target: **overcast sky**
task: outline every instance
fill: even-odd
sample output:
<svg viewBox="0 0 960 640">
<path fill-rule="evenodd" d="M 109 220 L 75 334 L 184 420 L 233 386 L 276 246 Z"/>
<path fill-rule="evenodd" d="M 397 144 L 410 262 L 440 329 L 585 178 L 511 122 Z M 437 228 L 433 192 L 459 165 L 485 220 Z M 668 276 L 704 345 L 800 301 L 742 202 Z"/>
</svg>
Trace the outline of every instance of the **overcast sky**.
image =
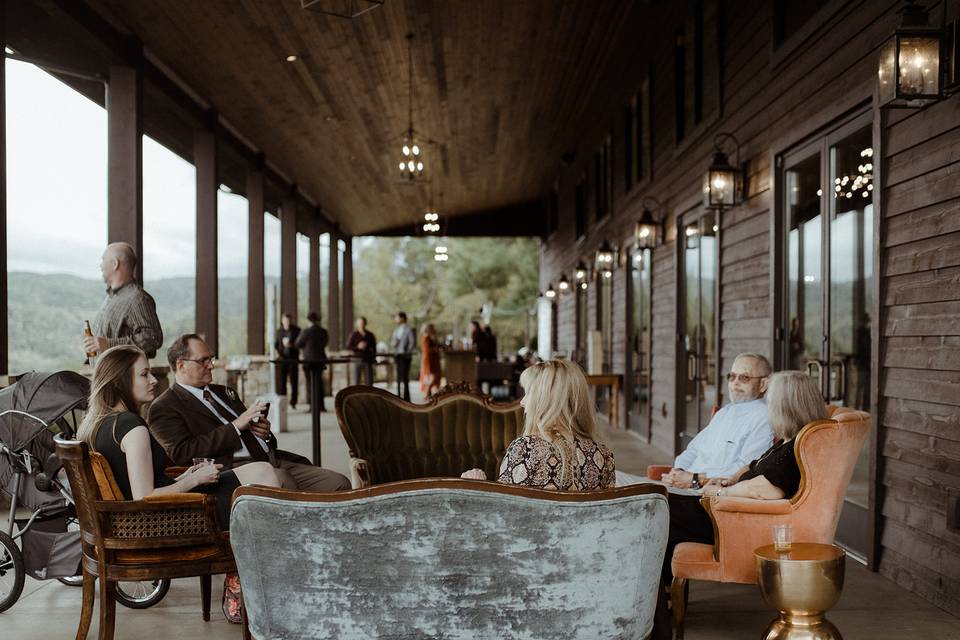
<svg viewBox="0 0 960 640">
<path fill-rule="evenodd" d="M 98 266 L 106 238 L 107 186 L 107 111 L 33 65 L 6 60 L 6 77 L 8 240 L 8 270 L 66 274 L 99 280 Z M 145 280 L 195 275 L 195 167 L 146 136 L 143 145 L 143 169 L 144 249 L 142 259 Z M 218 193 L 218 255 L 220 276 L 245 276 L 247 257 L 247 199 L 222 191 Z M 267 276 L 280 276 L 280 222 L 275 216 L 265 216 L 265 271 Z M 298 236 L 298 272 L 307 274 L 309 261 L 309 244 L 306 237 Z"/>
</svg>

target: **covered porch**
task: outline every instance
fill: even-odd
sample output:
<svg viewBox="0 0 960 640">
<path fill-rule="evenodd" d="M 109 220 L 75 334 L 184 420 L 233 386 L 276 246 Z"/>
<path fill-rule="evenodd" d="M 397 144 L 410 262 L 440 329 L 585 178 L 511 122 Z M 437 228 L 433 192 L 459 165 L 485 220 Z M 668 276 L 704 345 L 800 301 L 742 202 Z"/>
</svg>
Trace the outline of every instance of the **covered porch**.
<svg viewBox="0 0 960 640">
<path fill-rule="evenodd" d="M 347 383 L 347 338 L 360 315 L 391 328 L 395 311 L 410 310 L 417 331 L 433 320 L 430 302 L 403 296 L 458 259 L 453 243 L 473 240 L 514 247 L 536 264 L 535 282 L 513 285 L 527 264 L 515 253 L 498 272 L 478 263 L 464 278 L 482 297 L 463 296 L 464 311 L 440 327 L 452 352 L 468 353 L 468 321 L 490 322 L 490 281 L 498 279 L 518 328 L 502 338 L 496 362 L 562 358 L 578 362 L 589 376 L 619 470 L 643 475 L 649 463 L 669 463 L 730 399 L 724 380 L 738 353 L 761 354 L 778 370 L 803 370 L 816 380 L 826 403 L 868 412 L 871 426 L 846 493 L 835 541 L 847 553 L 847 584 L 830 617 L 848 638 L 960 637 L 960 357 L 960 97 L 960 6 L 950 0 L 913 3 L 933 45 L 911 51 L 918 76 L 887 48 L 902 26 L 904 2 L 605 2 L 601 3 L 368 1 L 206 2 L 4 0 L 1 150 L 5 158 L 0 206 L 0 375 L 80 366 L 69 326 L 94 314 L 100 299 L 94 261 L 106 242 L 128 241 L 142 258 L 137 280 L 156 295 L 167 346 L 178 333 L 197 331 L 221 359 L 218 380 L 240 387 L 247 400 L 272 392 L 275 333 L 285 313 L 301 324 L 316 311 L 344 368 L 333 366 L 326 407 Z M 732 638 L 759 633 L 773 615 L 754 586 L 696 582 L 692 590 L 686 638 Z M 174 618 L 183 637 L 236 637 L 240 632 L 220 619 L 199 621 L 195 580 L 182 579 L 157 608 L 119 613 L 118 636 L 141 635 Z M 40 614 L 63 635 L 74 631 L 80 594 L 54 581 L 30 582 L 17 606 L 0 615 L 0 624 L 29 638 Z M 321 415 L 323 466 L 350 474 L 347 448 L 332 412 Z M 280 446 L 313 457 L 309 414 L 293 410 Z M 422 243 L 371 269 L 374 242 Z M 75 99 L 60 112 L 42 110 L 46 80 Z M 447 382 L 480 382 L 471 352 L 466 369 L 445 366 Z M 57 143 L 81 129 L 87 137 L 70 138 L 72 166 L 57 164 Z M 35 130 L 15 118 L 35 107 L 43 118 Z"/>
</svg>

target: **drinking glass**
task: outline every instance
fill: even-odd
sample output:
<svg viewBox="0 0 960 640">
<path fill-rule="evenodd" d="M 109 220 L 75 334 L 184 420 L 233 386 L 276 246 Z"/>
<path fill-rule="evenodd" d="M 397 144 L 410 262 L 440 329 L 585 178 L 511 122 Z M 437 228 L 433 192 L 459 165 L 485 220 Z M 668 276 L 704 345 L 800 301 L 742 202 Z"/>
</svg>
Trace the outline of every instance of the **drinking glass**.
<svg viewBox="0 0 960 640">
<path fill-rule="evenodd" d="M 212 458 L 196 457 L 192 459 L 193 466 L 201 465 L 205 465 L 214 464 L 215 460 Z"/>
<path fill-rule="evenodd" d="M 792 525 L 786 524 L 778 524 L 772 526 L 774 545 L 775 551 L 782 553 L 790 552 L 793 539 L 793 529 Z"/>
</svg>

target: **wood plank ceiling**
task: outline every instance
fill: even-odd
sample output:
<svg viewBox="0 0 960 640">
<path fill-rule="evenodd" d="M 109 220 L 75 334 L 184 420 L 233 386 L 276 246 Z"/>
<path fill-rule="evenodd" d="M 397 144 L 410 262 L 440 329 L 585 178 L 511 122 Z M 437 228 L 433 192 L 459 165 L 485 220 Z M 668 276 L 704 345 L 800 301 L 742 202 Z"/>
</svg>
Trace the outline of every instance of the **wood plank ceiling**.
<svg viewBox="0 0 960 640">
<path fill-rule="evenodd" d="M 88 4 L 121 29 L 139 37 L 150 55 L 168 67 L 265 153 L 348 232 L 357 235 L 418 223 L 432 198 L 443 215 L 455 215 L 500 208 L 545 197 L 559 166 L 561 153 L 575 145 L 601 71 L 617 40 L 630 1 L 586 2 L 575 0 L 392 0 L 352 21 L 301 9 L 299 0 L 90 0 Z M 399 150 L 408 119 L 407 33 L 413 33 L 414 127 L 439 145 L 424 145 L 427 180 L 413 185 L 398 178 Z"/>
</svg>

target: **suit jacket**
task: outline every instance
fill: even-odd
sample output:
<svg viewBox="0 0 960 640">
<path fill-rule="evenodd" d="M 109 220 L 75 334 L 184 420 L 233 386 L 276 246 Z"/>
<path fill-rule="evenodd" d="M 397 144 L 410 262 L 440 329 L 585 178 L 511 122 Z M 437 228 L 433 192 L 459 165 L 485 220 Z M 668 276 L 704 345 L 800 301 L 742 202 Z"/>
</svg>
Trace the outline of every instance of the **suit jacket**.
<svg viewBox="0 0 960 640">
<path fill-rule="evenodd" d="M 148 423 L 150 432 L 177 465 L 189 466 L 195 457 L 211 457 L 228 468 L 233 465 L 235 452 L 241 447 L 242 442 L 235 428 L 229 424 L 224 424 L 196 397 L 180 385 L 175 383 L 158 397 L 150 406 Z M 210 392 L 224 402 L 239 416 L 246 408 L 233 389 L 221 385 L 209 384 Z M 309 463 L 307 459 L 288 452 L 276 451 L 276 458 Z M 271 433 L 267 443 L 272 450 L 277 448 L 276 438 Z M 233 416 L 223 415 L 229 421 Z"/>
<path fill-rule="evenodd" d="M 275 334 L 274 347 L 282 359 L 295 360 L 299 360 L 299 351 L 297 345 L 297 339 L 300 334 L 300 328 L 295 325 L 291 325 L 289 329 L 278 328 Z M 282 342 L 284 337 L 288 338 L 288 346 L 284 347 Z"/>
<path fill-rule="evenodd" d="M 327 330 L 316 324 L 312 325 L 301 331 L 295 342 L 295 346 L 299 349 L 301 349 L 304 362 L 317 363 L 325 363 L 327 359 L 326 350 L 329 339 Z"/>
</svg>

